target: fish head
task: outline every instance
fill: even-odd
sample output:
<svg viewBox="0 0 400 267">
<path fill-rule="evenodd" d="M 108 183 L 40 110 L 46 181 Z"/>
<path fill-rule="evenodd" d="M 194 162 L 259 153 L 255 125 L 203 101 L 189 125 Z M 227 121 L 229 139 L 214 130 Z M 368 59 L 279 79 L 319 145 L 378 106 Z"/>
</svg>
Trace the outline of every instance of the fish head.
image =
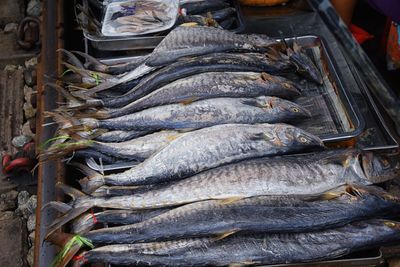
<svg viewBox="0 0 400 267">
<path fill-rule="evenodd" d="M 391 156 L 369 152 L 364 152 L 362 155 L 362 165 L 364 173 L 368 180 L 372 183 L 379 183 L 387 181 L 396 178 L 400 177 L 400 161 L 398 156 Z"/>
<path fill-rule="evenodd" d="M 296 84 L 289 80 L 283 77 L 272 75 L 265 73 L 261 73 L 261 79 L 262 83 L 266 85 L 266 93 L 268 93 L 270 89 L 270 84 L 272 83 L 280 85 L 282 89 L 283 89 L 285 94 L 285 98 L 289 98 L 290 99 L 295 98 L 301 95 L 301 88 L 299 88 Z"/>
<path fill-rule="evenodd" d="M 279 112 L 285 114 L 285 116 L 289 119 L 294 119 L 292 118 L 300 119 L 312 117 L 309 111 L 301 106 L 290 101 L 279 98 L 277 97 L 261 96 L 256 98 L 256 106 L 267 109 L 275 109 Z"/>
<path fill-rule="evenodd" d="M 277 129 L 276 130 L 277 140 L 283 145 L 290 147 L 294 151 L 306 151 L 325 148 L 321 139 L 318 137 L 299 128 L 286 124 L 276 124 Z"/>
<path fill-rule="evenodd" d="M 302 76 L 309 80 L 321 85 L 323 82 L 320 71 L 319 70 L 315 65 L 313 62 L 305 52 L 299 45 L 295 44 L 293 49 L 289 48 L 287 49 L 287 53 L 289 57 L 291 63 L 296 66 L 297 70 L 298 73 Z"/>
</svg>

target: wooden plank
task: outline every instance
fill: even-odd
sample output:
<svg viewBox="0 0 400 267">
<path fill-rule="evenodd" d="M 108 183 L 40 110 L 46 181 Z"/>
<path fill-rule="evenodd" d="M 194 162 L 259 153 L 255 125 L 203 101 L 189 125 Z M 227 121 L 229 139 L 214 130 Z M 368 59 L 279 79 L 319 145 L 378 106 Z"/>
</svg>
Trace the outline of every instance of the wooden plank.
<svg viewBox="0 0 400 267">
<path fill-rule="evenodd" d="M 1 101 L 0 118 L 1 132 L 0 130 L 1 147 L 0 149 L 10 154 L 16 153 L 17 149 L 13 147 L 11 142 L 13 137 L 20 135 L 23 122 L 23 107 L 24 99 L 23 86 L 24 88 L 23 69 L 12 71 L 0 71 L 0 97 Z"/>
</svg>

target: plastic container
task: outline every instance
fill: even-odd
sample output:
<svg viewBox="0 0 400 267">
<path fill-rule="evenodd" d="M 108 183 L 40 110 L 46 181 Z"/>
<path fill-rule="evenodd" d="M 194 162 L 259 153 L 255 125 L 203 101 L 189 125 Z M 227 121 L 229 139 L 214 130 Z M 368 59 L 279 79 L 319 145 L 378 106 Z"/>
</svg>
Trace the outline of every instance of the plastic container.
<svg viewBox="0 0 400 267">
<path fill-rule="evenodd" d="M 101 31 L 104 36 L 118 37 L 123 36 L 134 36 L 143 35 L 151 33 L 161 32 L 170 29 L 175 24 L 178 14 L 179 4 L 179 0 L 130 0 L 132 1 L 114 2 L 107 5 Z"/>
</svg>

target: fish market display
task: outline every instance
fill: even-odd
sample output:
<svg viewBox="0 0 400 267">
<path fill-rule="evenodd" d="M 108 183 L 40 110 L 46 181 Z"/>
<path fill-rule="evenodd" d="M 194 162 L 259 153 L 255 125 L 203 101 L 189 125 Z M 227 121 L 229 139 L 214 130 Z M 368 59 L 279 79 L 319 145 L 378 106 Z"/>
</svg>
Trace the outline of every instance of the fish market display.
<svg viewBox="0 0 400 267">
<path fill-rule="evenodd" d="M 85 53 L 62 51 L 69 61 L 64 65 L 75 73 L 61 77 L 66 86 L 52 85 L 67 101 L 57 109 L 45 113 L 59 125 L 56 135 L 42 144 L 41 159 L 48 160 L 65 157 L 70 167 L 79 170 L 84 176 L 67 177 L 65 184 L 57 183 L 57 187 L 70 198 L 69 202 L 51 201 L 43 206 L 61 213 L 45 230 L 46 240 L 66 245 L 55 261 L 55 266 L 66 266 L 72 258 L 75 266 L 91 263 L 126 265 L 175 266 L 226 266 L 291 263 L 334 259 L 352 252 L 400 241 L 400 223 L 386 219 L 397 219 L 400 213 L 400 199 L 375 185 L 400 177 L 400 163 L 397 155 L 388 155 L 354 149 L 330 148 L 303 126 L 312 120 L 319 124 L 318 109 L 330 108 L 310 104 L 313 100 L 306 90 L 318 90 L 324 79 L 306 50 L 295 42 L 292 46 L 264 35 L 236 34 L 219 28 L 233 23 L 234 9 L 224 0 L 181 0 L 183 20 L 197 20 L 202 24 L 215 26 L 178 26 L 148 55 L 126 62 L 107 65 Z M 125 14 L 117 14 L 114 19 L 134 27 L 137 22 Z M 154 6 L 154 11 L 147 14 L 157 21 L 159 10 Z M 60 233 L 60 228 L 67 229 L 71 233 Z"/>
<path fill-rule="evenodd" d="M 173 30 L 166 37 L 142 63 L 134 69 L 118 77 L 108 79 L 100 84 L 96 83 L 96 86 L 89 91 L 93 94 L 132 81 L 167 65 L 171 63 L 179 63 L 179 59 L 186 60 L 193 58 L 199 57 L 200 63 L 192 62 L 191 68 L 196 67 L 196 71 L 167 81 L 163 84 L 161 82 L 158 86 L 163 85 L 174 80 L 203 72 L 204 66 L 218 64 L 218 71 L 262 71 L 281 74 L 288 70 L 295 71 L 316 82 L 321 84 L 321 79 L 319 71 L 311 60 L 302 60 L 308 57 L 299 49 L 285 51 L 284 46 L 280 42 L 263 35 L 251 35 L 235 34 L 222 30 L 209 27 L 190 27 L 182 26 Z M 214 60 L 200 57 L 204 55 L 220 53 L 227 58 L 227 63 L 223 65 L 223 59 L 218 57 Z M 172 68 L 182 75 L 182 64 L 178 64 Z M 268 57 L 271 64 L 262 64 Z M 235 53 L 239 53 L 243 58 L 238 58 L 234 57 Z M 250 53 L 254 54 L 249 58 L 242 53 Z M 242 69 L 235 68 L 230 65 L 239 65 Z M 221 69 L 222 65 L 231 69 Z M 254 55 L 258 53 L 261 57 Z M 276 67 L 270 65 L 280 65 Z M 146 91 L 155 90 L 153 88 Z M 261 65 L 257 68 L 256 69 L 256 65 Z M 231 51 L 230 55 L 226 54 Z M 257 61 L 254 63 L 250 61 Z"/>
</svg>

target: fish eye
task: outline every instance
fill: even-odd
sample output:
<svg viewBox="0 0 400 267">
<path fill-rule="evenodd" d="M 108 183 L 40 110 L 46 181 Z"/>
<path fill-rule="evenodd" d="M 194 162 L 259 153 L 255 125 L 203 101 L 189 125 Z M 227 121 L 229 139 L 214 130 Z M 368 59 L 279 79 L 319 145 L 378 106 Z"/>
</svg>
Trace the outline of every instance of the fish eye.
<svg viewBox="0 0 400 267">
<path fill-rule="evenodd" d="M 300 112 L 300 109 L 296 107 L 294 107 L 293 106 L 292 111 L 297 113 Z"/>
<path fill-rule="evenodd" d="M 283 85 L 283 87 L 288 89 L 291 88 L 290 84 L 286 83 L 281 84 Z"/>
<path fill-rule="evenodd" d="M 299 138 L 299 139 L 301 143 L 307 143 L 308 141 L 308 139 L 302 136 Z"/>
</svg>

